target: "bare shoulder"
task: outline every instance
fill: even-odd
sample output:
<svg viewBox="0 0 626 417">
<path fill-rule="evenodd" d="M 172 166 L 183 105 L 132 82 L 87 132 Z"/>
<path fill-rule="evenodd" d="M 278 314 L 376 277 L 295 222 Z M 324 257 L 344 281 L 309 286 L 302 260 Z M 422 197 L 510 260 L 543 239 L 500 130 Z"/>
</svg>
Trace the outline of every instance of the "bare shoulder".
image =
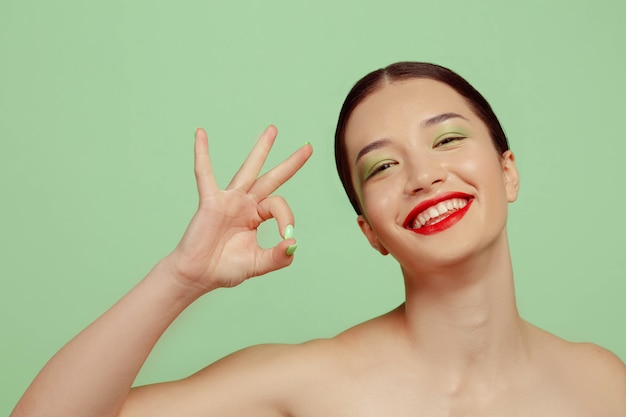
<svg viewBox="0 0 626 417">
<path fill-rule="evenodd" d="M 592 343 L 571 343 L 573 349 L 581 362 L 584 364 L 610 376 L 626 381 L 626 374 L 625 372 L 626 368 L 623 361 L 612 352 L 602 347 Z"/>
<path fill-rule="evenodd" d="M 578 368 L 581 376 L 581 381 L 584 381 L 584 389 L 596 399 L 603 402 L 605 405 L 607 414 L 615 412 L 615 416 L 622 416 L 626 415 L 626 367 L 622 361 L 612 352 L 600 346 L 590 343 L 577 343 L 572 346 L 572 355 L 577 361 L 575 366 Z"/>
<path fill-rule="evenodd" d="M 147 416 L 154 417 L 178 415 L 195 416 L 213 415 L 230 416 L 253 415 L 258 416 L 277 417 L 289 415 L 291 398 L 301 397 L 303 389 L 326 369 L 331 367 L 333 341 L 322 339 L 298 345 L 270 344 L 250 347 L 231 354 L 182 380 L 134 388 L 120 416 L 124 417 Z"/>
<path fill-rule="evenodd" d="M 546 332 L 541 331 L 540 341 L 543 346 L 543 352 L 544 368 L 548 374 L 547 378 L 565 388 L 574 398 L 595 408 L 596 405 L 602 408 L 604 415 L 610 415 L 621 416 L 626 415 L 626 367 L 620 358 L 609 350 L 592 343 L 575 343 L 567 341 Z"/>
<path fill-rule="evenodd" d="M 315 410 L 319 409 L 319 398 L 325 398 L 328 404 L 340 402 L 342 393 L 337 387 L 349 387 L 356 371 L 363 368 L 363 356 L 375 354 L 375 340 L 381 340 L 380 331 L 387 326 L 381 324 L 387 319 L 375 319 L 348 330 L 333 338 L 314 340 L 296 345 L 278 344 L 259 345 L 243 349 L 223 358 L 192 375 L 182 380 L 134 388 L 121 413 L 121 417 L 135 417 L 139 416 L 162 417 L 174 415 L 199 416 L 213 415 L 228 416 L 250 415 L 272 417 L 304 415 L 312 403 L 317 404 Z M 332 409 L 322 411 L 332 414 Z"/>
<path fill-rule="evenodd" d="M 603 383 L 604 387 L 613 386 L 622 390 L 622 394 L 626 394 L 626 367 L 620 358 L 612 352 L 602 347 L 592 343 L 576 343 L 563 341 L 561 353 L 563 354 L 563 360 L 567 361 L 567 364 L 573 372 L 588 376 L 588 384 L 599 383 Z"/>
<path fill-rule="evenodd" d="M 574 366 L 581 372 L 589 376 L 588 384 L 597 384 L 605 390 L 609 392 L 614 392 L 622 399 L 626 412 L 626 367 L 623 361 L 612 352 L 602 347 L 592 343 L 571 343 L 570 346 Z"/>
</svg>

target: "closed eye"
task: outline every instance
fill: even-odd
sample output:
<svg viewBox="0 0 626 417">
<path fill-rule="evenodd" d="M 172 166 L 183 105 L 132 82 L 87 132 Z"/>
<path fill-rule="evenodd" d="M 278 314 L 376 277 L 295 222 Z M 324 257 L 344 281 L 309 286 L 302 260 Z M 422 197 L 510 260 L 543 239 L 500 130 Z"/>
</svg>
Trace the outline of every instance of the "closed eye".
<svg viewBox="0 0 626 417">
<path fill-rule="evenodd" d="M 368 178 L 370 178 L 388 169 L 397 164 L 397 162 L 390 160 L 385 160 L 387 161 L 382 161 L 376 165 L 368 172 L 367 177 Z"/>
<path fill-rule="evenodd" d="M 445 137 L 435 144 L 435 147 L 443 146 L 465 139 L 465 137 L 463 136 L 451 136 L 449 137 Z"/>
</svg>

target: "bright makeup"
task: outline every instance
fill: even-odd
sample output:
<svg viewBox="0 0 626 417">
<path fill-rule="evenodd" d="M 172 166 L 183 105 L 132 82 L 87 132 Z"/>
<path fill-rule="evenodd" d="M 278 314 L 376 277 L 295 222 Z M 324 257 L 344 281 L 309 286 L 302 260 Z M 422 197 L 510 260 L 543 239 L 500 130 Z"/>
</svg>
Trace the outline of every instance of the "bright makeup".
<svg viewBox="0 0 626 417">
<path fill-rule="evenodd" d="M 360 173 L 361 181 L 365 181 L 377 173 L 397 163 L 393 159 L 386 157 L 378 157 L 370 156 L 363 159 L 363 167 Z"/>
<path fill-rule="evenodd" d="M 453 192 L 439 195 L 435 198 L 423 201 L 413 208 L 404 221 L 403 227 L 418 234 L 429 235 L 441 232 L 451 227 L 463 218 L 467 212 L 473 200 L 473 196 L 463 193 Z"/>
</svg>

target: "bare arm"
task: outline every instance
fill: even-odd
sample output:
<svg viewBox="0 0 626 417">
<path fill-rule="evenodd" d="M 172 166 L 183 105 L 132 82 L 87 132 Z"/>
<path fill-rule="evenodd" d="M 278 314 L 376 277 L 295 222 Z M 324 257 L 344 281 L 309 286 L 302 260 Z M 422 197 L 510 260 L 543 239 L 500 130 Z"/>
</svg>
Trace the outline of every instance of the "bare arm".
<svg viewBox="0 0 626 417">
<path fill-rule="evenodd" d="M 60 350 L 40 372 L 17 405 L 10 417 L 54 417 L 81 416 L 105 417 L 118 416 L 129 394 L 132 383 L 154 345 L 173 320 L 190 304 L 205 293 L 220 287 L 232 287 L 248 279 L 289 265 L 293 258 L 286 249 L 296 241 L 289 238 L 268 249 L 259 248 L 256 239 L 256 228 L 271 217 L 276 219 L 282 236 L 287 225 L 293 225 L 293 215 L 283 198 L 269 195 L 297 172 L 311 155 L 311 146 L 304 146 L 279 165 L 260 177 L 258 175 L 276 137 L 276 129 L 271 125 L 261 136 L 239 171 L 225 190 L 220 190 L 215 183 L 210 163 L 206 133 L 201 129 L 197 131 L 195 141 L 195 170 L 199 196 L 199 207 L 181 241 L 172 253 L 159 262 L 143 280 L 109 310 Z"/>
<path fill-rule="evenodd" d="M 122 410 L 120 417 L 135 417 L 139 416 L 162 417 L 178 416 L 193 417 L 217 416 L 224 417 L 252 416 L 257 417 L 274 417 L 292 415 L 288 411 L 291 399 L 299 397 L 303 384 L 303 374 L 310 379 L 311 365 L 306 359 L 311 357 L 311 350 L 302 345 L 259 345 L 234 353 L 212 364 L 201 371 L 182 380 L 133 388 Z"/>
</svg>

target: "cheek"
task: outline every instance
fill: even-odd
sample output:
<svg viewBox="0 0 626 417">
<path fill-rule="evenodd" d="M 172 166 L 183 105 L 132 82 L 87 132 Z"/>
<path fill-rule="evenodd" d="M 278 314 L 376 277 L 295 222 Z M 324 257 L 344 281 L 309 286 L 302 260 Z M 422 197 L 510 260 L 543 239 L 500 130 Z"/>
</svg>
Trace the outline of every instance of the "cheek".
<svg viewBox="0 0 626 417">
<path fill-rule="evenodd" d="M 508 203 L 507 189 L 503 170 L 499 160 L 483 160 L 484 165 L 480 169 L 480 173 L 479 180 L 482 185 L 478 185 L 482 188 L 481 193 L 490 200 L 490 206 L 495 207 L 497 211 L 506 210 Z"/>
<path fill-rule="evenodd" d="M 476 186 L 486 186 L 490 189 L 497 188 L 504 190 L 504 180 L 502 166 L 500 161 L 497 155 L 478 153 L 471 157 L 465 158 L 461 161 L 457 161 L 457 168 Z"/>
<path fill-rule="evenodd" d="M 487 161 L 479 155 L 463 155 L 462 157 L 449 160 L 447 166 L 445 167 L 451 177 L 456 177 L 463 183 L 468 184 L 474 188 L 477 189 L 485 185 L 485 181 L 492 182 L 492 177 L 487 173 L 494 171 L 489 169 L 489 161 Z"/>
<path fill-rule="evenodd" d="M 384 181 L 384 182 L 366 187 L 361 193 L 361 203 L 365 214 L 371 227 L 380 238 L 384 240 L 384 236 L 389 230 L 390 226 L 397 223 L 400 216 L 402 197 L 402 190 L 398 190 L 397 185 L 394 181 Z"/>
</svg>

